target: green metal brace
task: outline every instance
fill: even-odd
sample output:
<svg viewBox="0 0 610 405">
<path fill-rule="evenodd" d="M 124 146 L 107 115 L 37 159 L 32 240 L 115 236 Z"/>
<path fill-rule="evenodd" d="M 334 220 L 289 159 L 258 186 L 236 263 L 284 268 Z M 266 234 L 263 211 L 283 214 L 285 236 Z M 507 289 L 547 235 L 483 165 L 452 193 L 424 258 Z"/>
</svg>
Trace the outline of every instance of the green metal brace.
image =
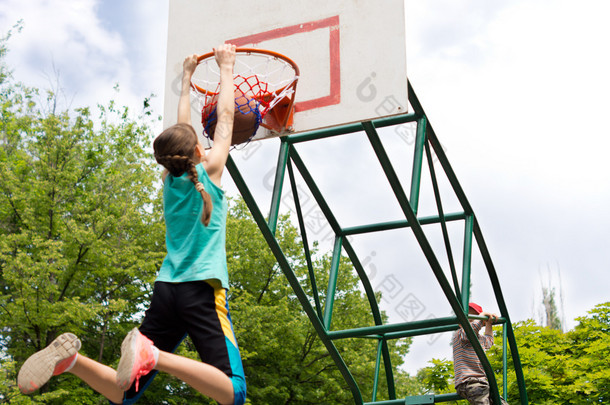
<svg viewBox="0 0 610 405">
<path fill-rule="evenodd" d="M 469 322 L 468 309 L 472 251 L 472 243 L 476 242 L 492 285 L 501 316 L 497 323 L 503 324 L 503 388 L 505 397 L 507 389 L 506 361 L 507 343 L 511 351 L 520 397 L 521 404 L 527 404 L 528 400 L 516 342 L 495 269 L 475 215 L 414 92 L 409 83 L 409 99 L 415 113 L 405 114 L 282 137 L 281 141 L 269 215 L 266 221 L 231 156 L 227 162 L 227 168 L 282 270 L 316 331 L 345 380 L 357 405 L 383 405 L 424 404 L 460 400 L 457 394 L 426 395 L 397 398 L 388 342 L 394 339 L 452 331 L 462 326 L 486 372 L 494 402 L 499 401 L 499 392 L 492 368 Z M 295 147 L 296 144 L 362 131 L 366 133 L 404 215 L 403 219 L 393 221 L 345 228 L 341 227 Z M 410 228 L 456 316 L 393 324 L 383 324 L 381 313 L 373 288 L 359 258 L 347 237 L 353 235 L 383 231 L 401 228 Z M 293 165 L 298 171 L 336 236 L 324 307 L 321 305 L 309 248 L 303 215 L 298 196 Z M 334 303 L 340 259 L 344 250 L 361 280 L 376 325 L 346 330 L 331 330 Z M 295 204 L 314 302 L 314 307 L 281 249 L 275 235 L 286 169 L 288 173 Z M 409 198 L 404 191 L 377 132 L 378 128 L 402 124 L 416 121 L 417 127 Z M 377 351 L 372 402 L 364 402 L 358 385 L 335 345 L 333 341 L 348 338 L 377 339 Z M 428 161 L 438 212 L 437 216 L 417 217 L 424 153 Z M 431 156 L 432 148 L 464 212 L 444 213 Z M 458 281 L 445 222 L 464 220 L 464 237 L 461 288 Z M 453 284 L 448 280 L 421 226 L 441 223 Z M 377 401 L 379 380 L 382 362 L 387 382 L 389 400 Z"/>
</svg>

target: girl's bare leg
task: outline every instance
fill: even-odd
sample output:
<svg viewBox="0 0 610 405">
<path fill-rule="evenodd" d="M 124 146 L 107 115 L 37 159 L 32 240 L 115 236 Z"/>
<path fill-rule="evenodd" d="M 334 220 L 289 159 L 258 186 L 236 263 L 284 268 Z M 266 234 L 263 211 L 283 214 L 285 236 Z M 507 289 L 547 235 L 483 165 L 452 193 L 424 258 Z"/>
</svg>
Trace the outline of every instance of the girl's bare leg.
<svg viewBox="0 0 610 405">
<path fill-rule="evenodd" d="M 81 379 L 97 392 L 103 395 L 112 402 L 118 404 L 123 403 L 124 392 L 117 387 L 116 378 L 116 371 L 108 366 L 99 363 L 91 359 L 79 354 L 76 362 L 72 368 L 68 371 Z"/>
<path fill-rule="evenodd" d="M 189 384 L 192 388 L 224 405 L 234 404 L 234 396 L 233 385 L 229 377 L 217 368 L 205 363 L 180 356 L 167 352 L 159 351 L 159 357 L 155 369 L 168 373 Z"/>
</svg>

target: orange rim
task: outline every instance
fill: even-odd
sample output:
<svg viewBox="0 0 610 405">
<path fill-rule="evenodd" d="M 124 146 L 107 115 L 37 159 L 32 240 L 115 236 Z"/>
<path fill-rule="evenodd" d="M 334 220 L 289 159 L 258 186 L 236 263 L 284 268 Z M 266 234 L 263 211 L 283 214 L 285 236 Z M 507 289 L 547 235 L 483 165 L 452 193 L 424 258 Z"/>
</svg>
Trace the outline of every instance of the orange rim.
<svg viewBox="0 0 610 405">
<path fill-rule="evenodd" d="M 236 48 L 236 53 L 253 54 L 260 54 L 272 56 L 279 59 L 283 60 L 291 66 L 295 72 L 295 76 L 298 77 L 300 76 L 300 71 L 296 63 L 291 59 L 280 53 L 272 51 L 262 49 L 252 48 Z M 218 93 L 209 91 L 202 88 L 191 82 L 191 86 L 195 88 L 198 91 L 206 95 L 214 95 Z M 197 62 L 198 64 L 207 59 L 214 57 L 214 52 L 209 52 L 202 55 L 197 58 Z M 274 91 L 274 93 L 278 94 L 282 92 L 287 87 L 291 85 L 288 85 Z"/>
<path fill-rule="evenodd" d="M 271 56 L 282 60 L 292 67 L 295 73 L 296 80 L 292 81 L 291 83 L 272 92 L 267 93 L 266 98 L 272 95 L 277 96 L 291 86 L 293 91 L 288 100 L 288 105 L 282 108 L 283 112 L 282 114 L 276 117 L 276 124 L 271 126 L 261 123 L 263 127 L 281 132 L 285 130 L 287 125 L 291 125 L 293 114 L 294 96 L 296 92 L 296 85 L 300 75 L 300 71 L 296 63 L 291 59 L 280 53 L 263 49 L 251 48 L 236 48 L 236 54 L 259 54 Z M 191 82 L 191 86 L 197 91 L 206 96 L 213 96 L 219 93 L 204 89 L 197 85 Z M 214 52 L 209 52 L 198 57 L 196 62 L 199 64 L 203 61 L 214 57 Z"/>
</svg>

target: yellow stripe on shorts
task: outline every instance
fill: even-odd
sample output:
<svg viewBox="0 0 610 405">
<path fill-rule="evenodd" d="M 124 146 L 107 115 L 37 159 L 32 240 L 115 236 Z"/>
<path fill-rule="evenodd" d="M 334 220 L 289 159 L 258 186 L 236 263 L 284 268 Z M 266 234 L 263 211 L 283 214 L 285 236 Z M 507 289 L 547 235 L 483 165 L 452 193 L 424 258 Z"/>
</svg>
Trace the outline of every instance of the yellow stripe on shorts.
<svg viewBox="0 0 610 405">
<path fill-rule="evenodd" d="M 228 310 L 226 302 L 226 289 L 222 288 L 215 288 L 214 290 L 216 311 L 221 324 L 222 329 L 225 336 L 232 342 L 235 347 L 237 347 L 237 343 L 232 327 L 231 323 L 228 317 Z"/>
</svg>

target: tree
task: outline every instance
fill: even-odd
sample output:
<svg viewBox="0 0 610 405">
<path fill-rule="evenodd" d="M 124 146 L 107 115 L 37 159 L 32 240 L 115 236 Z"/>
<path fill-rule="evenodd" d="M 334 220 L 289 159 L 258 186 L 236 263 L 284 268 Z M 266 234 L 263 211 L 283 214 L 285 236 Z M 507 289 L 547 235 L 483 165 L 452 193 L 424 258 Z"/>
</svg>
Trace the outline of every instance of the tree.
<svg viewBox="0 0 610 405">
<path fill-rule="evenodd" d="M 445 359 L 433 359 L 428 363 L 432 364 L 419 370 L 416 377 L 426 389 L 421 394 L 427 393 L 442 394 L 456 392 L 451 382 L 453 378 L 453 362 Z"/>
<path fill-rule="evenodd" d="M 560 330 L 536 325 L 532 319 L 512 325 L 517 342 L 529 403 L 536 404 L 566 404 L 607 403 L 610 396 L 610 371 L 607 366 L 610 356 L 610 301 L 598 305 L 585 316 L 577 318 L 579 324 L 572 330 L 565 333 Z M 430 366 L 420 369 L 415 378 L 409 377 L 404 383 L 411 387 L 411 391 L 418 394 L 451 392 L 450 382 L 453 377 L 452 362 L 447 360 L 439 360 L 433 359 Z M 500 388 L 503 384 L 502 361 L 502 335 L 500 326 L 495 326 L 494 331 L 495 344 L 486 352 Z M 515 376 L 511 353 L 509 351 L 507 366 L 508 403 L 518 403 L 519 391 Z"/>
<path fill-rule="evenodd" d="M 559 330 L 538 326 L 531 320 L 515 324 L 513 328 L 516 341 L 519 348 L 519 354 L 529 401 L 536 404 L 559 404 L 569 391 L 563 382 L 568 381 L 573 373 L 568 365 L 569 356 L 568 349 L 569 341 L 564 333 Z M 502 387 L 502 334 L 496 333 L 494 346 L 488 352 L 488 357 L 497 378 L 498 386 Z M 514 372 L 512 357 L 509 352 L 507 365 L 508 371 L 508 398 L 509 402 L 515 401 L 520 396 Z"/>
<path fill-rule="evenodd" d="M 597 403 L 606 403 L 610 397 L 610 372 L 607 361 L 610 351 L 610 302 L 598 305 L 585 316 L 577 318 L 579 324 L 572 330 L 564 333 L 559 330 L 538 326 L 532 321 L 521 322 L 514 326 L 514 329 L 529 399 L 530 403 L 551 404 Z M 501 369 L 501 336 L 497 336 L 498 342 L 489 352 L 489 357 L 493 367 L 499 373 Z M 509 368 L 508 378 L 509 400 L 518 398 L 518 390 L 513 371 L 512 360 L 509 353 L 508 369 Z"/>
<path fill-rule="evenodd" d="M 99 115 L 94 118 L 89 108 L 80 108 L 73 112 L 57 111 L 56 94 L 49 92 L 45 94 L 12 81 L 10 74 L 3 64 L 0 97 L 0 274 L 0 317 L 3 366 L 12 374 L 14 360 L 18 367 L 34 351 L 43 348 L 62 332 L 72 331 L 81 337 L 84 354 L 112 366 L 119 357 L 119 345 L 127 331 L 137 323 L 150 291 L 150 285 L 163 253 L 163 227 L 159 213 L 157 171 L 146 150 L 152 138 L 148 126 L 131 118 L 128 108 L 117 108 L 112 101 L 108 106 L 98 106 Z M 74 378 L 63 376 L 52 380 L 41 392 L 54 392 L 45 396 L 47 403 L 90 403 L 78 396 Z M 92 391 L 79 389 L 84 397 L 92 397 Z M 67 398 L 67 388 L 72 391 Z"/>
<path fill-rule="evenodd" d="M 608 359 L 610 359 L 610 301 L 598 305 L 587 313 L 590 315 L 577 318 L 579 323 L 574 330 L 568 333 L 571 340 L 572 356 L 577 375 L 574 384 L 577 388 L 578 398 L 585 399 L 585 403 L 610 403 L 610 370 L 608 366 Z"/>
</svg>

